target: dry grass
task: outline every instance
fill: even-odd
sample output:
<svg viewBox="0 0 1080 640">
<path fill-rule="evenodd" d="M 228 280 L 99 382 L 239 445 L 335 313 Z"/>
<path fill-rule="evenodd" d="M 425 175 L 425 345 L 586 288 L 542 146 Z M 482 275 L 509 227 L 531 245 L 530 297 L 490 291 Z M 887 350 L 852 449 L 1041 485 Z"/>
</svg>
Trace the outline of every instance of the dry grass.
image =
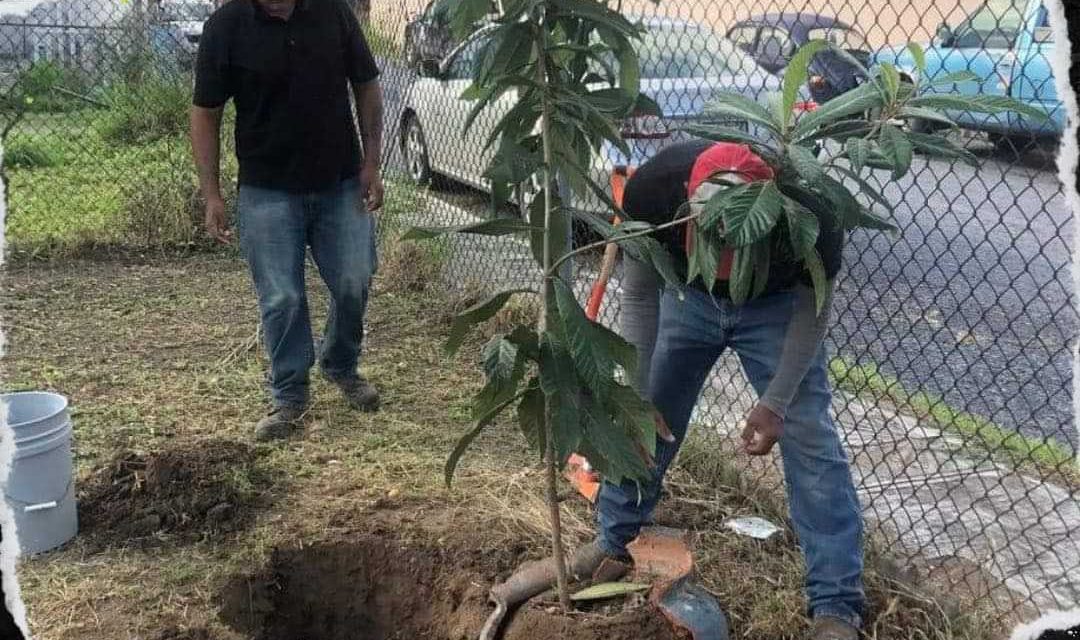
<svg viewBox="0 0 1080 640">
<path fill-rule="evenodd" d="M 363 371 L 383 390 L 384 410 L 372 415 L 352 413 L 333 390 L 317 381 L 305 435 L 282 446 L 258 446 L 261 461 L 273 478 L 270 506 L 245 528 L 200 540 L 165 539 L 156 547 L 138 548 L 118 539 L 112 549 L 97 550 L 81 538 L 56 553 L 21 564 L 20 575 L 34 635 L 42 640 L 155 638 L 169 629 L 205 629 L 217 640 L 243 637 L 217 620 L 221 589 L 231 576 L 259 568 L 274 548 L 305 547 L 322 540 L 368 532 L 455 550 L 496 581 L 520 560 L 547 553 L 546 519 L 535 455 L 527 451 L 513 424 L 495 424 L 463 460 L 452 490 L 441 485 L 444 457 L 468 423 L 469 404 L 480 380 L 471 362 L 481 335 L 455 360 L 446 360 L 438 347 L 447 332 L 443 315 L 431 308 L 433 298 L 379 289 L 372 301 Z M 78 473 L 81 480 L 121 449 L 180 449 L 223 438 L 248 441 L 251 425 L 264 409 L 264 358 L 257 344 L 255 301 L 243 263 L 224 255 L 197 255 L 182 261 L 74 263 L 62 267 L 34 266 L 10 272 L 4 314 L 12 348 L 4 363 L 8 389 L 51 388 L 70 396 L 75 412 Z M 767 545 L 739 538 L 721 528 L 721 519 L 738 512 L 782 518 L 782 507 L 769 492 L 757 491 L 721 459 L 687 456 L 672 482 L 672 498 L 664 503 L 662 519 L 698 532 L 697 555 L 703 580 L 729 611 L 737 639 L 774 640 L 793 638 L 803 629 L 800 557 L 789 536 Z M 869 620 L 871 639 L 980 639 L 943 614 L 934 601 L 910 593 L 871 571 L 870 590 L 875 609 Z M 573 545 L 591 537 L 591 513 L 579 500 L 566 504 L 564 526 Z M 326 302 L 322 287 L 313 285 L 312 309 L 320 318 Z"/>
</svg>

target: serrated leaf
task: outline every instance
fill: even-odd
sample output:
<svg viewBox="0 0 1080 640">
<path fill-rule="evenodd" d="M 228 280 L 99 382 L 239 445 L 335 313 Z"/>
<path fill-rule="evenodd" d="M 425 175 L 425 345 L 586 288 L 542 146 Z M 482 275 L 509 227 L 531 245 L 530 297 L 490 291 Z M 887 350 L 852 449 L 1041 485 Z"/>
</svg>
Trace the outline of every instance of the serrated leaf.
<svg viewBox="0 0 1080 640">
<path fill-rule="evenodd" d="M 820 224 L 817 216 L 799 202 L 785 195 L 784 200 L 784 209 L 789 231 L 789 237 L 796 256 L 804 255 L 815 246 L 820 232 Z"/>
<path fill-rule="evenodd" d="M 868 140 L 861 138 L 849 138 L 844 146 L 845 153 L 850 162 L 853 171 L 860 173 L 865 165 L 870 154 L 871 150 L 871 144 Z"/>
<path fill-rule="evenodd" d="M 822 260 L 816 249 L 814 249 L 805 253 L 803 257 L 806 268 L 810 274 L 813 285 L 815 297 L 815 306 L 818 317 L 822 313 L 827 294 L 827 290 L 828 284 L 824 267 Z"/>
<path fill-rule="evenodd" d="M 587 601 L 611 598 L 638 592 L 645 591 L 651 588 L 650 584 L 619 582 L 610 582 L 592 586 L 577 592 L 570 596 L 572 601 Z"/>
<path fill-rule="evenodd" d="M 895 235 L 899 232 L 898 228 L 888 221 L 876 215 L 864 207 L 860 207 L 855 219 L 855 228 L 864 228 L 876 230 L 888 231 Z"/>
<path fill-rule="evenodd" d="M 729 295 L 732 302 L 736 305 L 742 305 L 747 299 L 751 288 L 753 273 L 753 263 L 752 252 L 757 248 L 753 246 L 744 246 L 735 249 L 729 285 Z"/>
<path fill-rule="evenodd" d="M 614 362 L 605 345 L 596 339 L 591 321 L 586 318 L 585 314 L 573 292 L 561 279 L 556 279 L 554 284 L 557 309 L 563 337 L 577 373 L 588 388 L 597 393 L 601 393 L 612 382 L 614 371 Z"/>
<path fill-rule="evenodd" d="M 812 40 L 801 46 L 792 57 L 784 71 L 782 86 L 781 126 L 785 131 L 792 120 L 794 104 L 797 100 L 800 87 L 807 81 L 809 65 L 814 55 L 827 47 L 827 42 L 823 40 Z"/>
<path fill-rule="evenodd" d="M 826 126 L 804 137 L 799 139 L 799 141 L 815 140 L 826 138 L 831 138 L 843 142 L 853 137 L 864 137 L 869 134 L 874 130 L 874 124 L 865 120 L 844 120 Z"/>
<path fill-rule="evenodd" d="M 498 218 L 465 225 L 444 227 L 411 227 L 401 238 L 405 240 L 423 240 L 430 239 L 453 233 L 459 233 L 496 236 L 508 235 L 524 231 L 529 231 L 535 229 L 528 224 L 520 220 L 508 218 Z"/>
<path fill-rule="evenodd" d="M 623 385 L 614 385 L 609 396 L 609 404 L 615 420 L 623 426 L 624 430 L 639 441 L 650 456 L 655 455 L 656 439 L 656 423 L 657 411 L 653 405 L 641 396 L 631 387 Z"/>
<path fill-rule="evenodd" d="M 542 334 L 540 340 L 540 351 L 541 355 L 540 370 L 541 387 L 550 406 L 551 421 L 548 436 L 553 437 L 557 460 L 561 462 L 580 444 L 580 406 L 581 384 L 574 370 L 573 362 L 561 336 L 550 329 Z"/>
<path fill-rule="evenodd" d="M 909 132 L 908 137 L 915 149 L 930 156 L 941 158 L 959 159 L 972 166 L 979 166 L 977 157 L 969 151 L 951 142 L 942 136 Z"/>
<path fill-rule="evenodd" d="M 484 347 L 482 351 L 483 368 L 486 376 L 486 383 L 476 397 L 473 409 L 473 418 L 477 419 L 487 413 L 490 409 L 516 393 L 525 371 L 525 359 L 516 346 L 501 334 L 491 339 Z"/>
<path fill-rule="evenodd" d="M 725 243 L 738 247 L 747 246 L 768 235 L 774 227 L 781 213 L 782 203 L 780 193 L 773 181 L 749 184 L 749 188 L 738 197 L 730 199 L 723 210 L 724 232 Z"/>
<path fill-rule="evenodd" d="M 908 120 L 915 119 L 925 120 L 939 123 L 947 126 L 951 128 L 956 128 L 957 124 L 951 119 L 939 112 L 934 110 L 907 105 L 902 107 L 898 114 L 900 117 Z"/>
<path fill-rule="evenodd" d="M 756 102 L 740 94 L 723 91 L 713 96 L 712 101 L 704 108 L 704 116 L 709 117 L 720 117 L 744 120 L 758 124 L 774 132 L 778 135 L 782 135 L 782 129 L 780 124 L 773 116 L 768 109 Z"/>
<path fill-rule="evenodd" d="M 892 205 L 880 192 L 852 170 L 842 166 L 837 166 L 836 168 L 854 181 L 859 187 L 861 192 L 868 196 L 872 200 L 883 207 L 890 212 L 894 211 Z"/>
<path fill-rule="evenodd" d="M 921 73 L 925 72 L 926 66 L 926 62 L 925 53 L 921 45 L 915 42 L 910 42 L 907 46 L 908 51 L 910 52 L 915 63 L 916 69 Z"/>
<path fill-rule="evenodd" d="M 542 456 L 545 449 L 546 433 L 544 425 L 545 396 L 537 381 L 535 385 L 530 383 L 517 408 L 517 415 L 519 426 L 530 447 Z"/>
<path fill-rule="evenodd" d="M 849 190 L 841 183 L 830 176 L 826 174 L 815 187 L 830 204 L 832 209 L 843 228 L 852 228 L 856 221 L 860 206 L 858 202 Z"/>
<path fill-rule="evenodd" d="M 989 95 L 932 94 L 914 98 L 909 102 L 910 106 L 965 111 L 974 113 L 995 114 L 1005 112 L 1015 112 L 1038 121 L 1048 121 L 1051 117 L 1046 111 L 1029 105 L 1007 96 Z"/>
<path fill-rule="evenodd" d="M 648 476 L 648 469 L 645 461 L 639 453 L 634 440 L 621 426 L 617 425 L 601 401 L 593 394 L 587 392 L 582 395 L 581 411 L 582 439 L 590 444 L 594 454 L 589 457 L 590 465 L 594 466 L 606 480 L 618 485 L 625 480 L 645 480 Z"/>
<path fill-rule="evenodd" d="M 692 268 L 688 270 L 687 279 L 687 284 L 692 283 L 699 275 L 702 279 L 708 292 L 712 292 L 715 286 L 720 258 L 720 248 L 712 236 L 713 234 L 702 229 L 698 229 L 695 234 L 695 240 L 693 244 L 691 254 L 688 258 L 688 263 Z"/>
<path fill-rule="evenodd" d="M 862 114 L 870 110 L 884 107 L 882 96 L 875 84 L 870 81 L 827 101 L 816 109 L 801 116 L 794 130 L 794 136 L 796 140 L 802 139 L 811 134 L 818 128 L 857 114 Z"/>
<path fill-rule="evenodd" d="M 444 465 L 444 480 L 448 488 L 451 485 L 454 473 L 460 459 L 483 429 L 490 425 L 507 407 L 517 401 L 521 394 L 518 394 L 501 403 L 482 416 L 473 427 L 460 438 Z"/>
<path fill-rule="evenodd" d="M 751 298 L 756 298 L 764 293 L 768 284 L 768 280 L 771 260 L 771 243 L 767 240 L 754 244 L 753 259 L 753 281 L 754 283 Z"/>
<path fill-rule="evenodd" d="M 453 355 L 457 352 L 469 330 L 474 326 L 491 318 L 501 309 L 512 296 L 518 293 L 530 292 L 530 289 L 520 288 L 499 292 L 480 302 L 459 314 L 454 319 L 444 348 L 448 355 Z"/>
<path fill-rule="evenodd" d="M 896 127 L 887 123 L 882 126 L 880 147 L 883 154 L 892 161 L 892 178 L 896 180 L 902 177 L 909 171 L 913 156 L 913 145 L 906 135 Z"/>
<path fill-rule="evenodd" d="M 695 124 L 680 128 L 680 130 L 690 135 L 719 142 L 730 142 L 747 145 L 766 160 L 777 158 L 778 154 L 775 148 L 761 141 L 761 139 L 735 128 L 717 125 L 707 125 Z"/>
<path fill-rule="evenodd" d="M 813 151 L 799 144 L 790 144 L 787 148 L 789 156 L 793 166 L 800 177 L 811 183 L 816 183 L 820 178 L 824 170 Z"/>
<path fill-rule="evenodd" d="M 880 69 L 881 73 L 880 78 L 883 87 L 886 93 L 888 103 L 893 103 L 897 98 L 900 87 L 900 76 L 895 66 L 886 62 L 881 64 Z"/>
<path fill-rule="evenodd" d="M 927 84 L 931 87 L 977 81 L 981 79 L 979 75 L 969 70 L 963 70 L 952 72 L 941 75 L 934 78 Z"/>
</svg>

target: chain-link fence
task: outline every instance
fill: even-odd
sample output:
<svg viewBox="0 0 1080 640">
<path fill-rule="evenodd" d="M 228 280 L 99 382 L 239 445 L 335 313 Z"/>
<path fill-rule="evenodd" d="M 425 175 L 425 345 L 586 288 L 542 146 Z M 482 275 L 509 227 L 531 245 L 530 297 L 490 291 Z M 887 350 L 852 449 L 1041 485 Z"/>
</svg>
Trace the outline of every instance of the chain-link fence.
<svg viewBox="0 0 1080 640">
<path fill-rule="evenodd" d="M 797 46 L 809 39 L 830 38 L 870 65 L 887 60 L 914 74 L 903 45 L 923 42 L 929 75 L 969 70 L 981 81 L 949 85 L 945 92 L 1006 94 L 1051 112 L 1049 123 L 950 112 L 962 127 L 951 135 L 977 156 L 976 166 L 916 156 L 910 174 L 898 183 L 881 182 L 900 235 L 853 232 L 846 247 L 828 341 L 835 392 L 834 414 L 852 462 L 865 517 L 879 538 L 918 575 L 967 602 L 991 603 L 998 623 L 1080 603 L 1080 474 L 1074 462 L 1078 444 L 1071 400 L 1071 355 L 1077 329 L 1072 293 L 1073 215 L 1057 176 L 1053 154 L 1067 118 L 1049 64 L 1056 46 L 1065 46 L 1055 0 L 790 0 L 768 3 L 622 0 L 622 12 L 643 19 L 642 89 L 660 104 L 664 117 L 635 119 L 623 127 L 633 158 L 606 150 L 593 165 L 600 180 L 617 165 L 634 165 L 681 137 L 679 125 L 706 119 L 705 106 L 718 91 L 735 91 L 762 101 Z M 193 56 L 212 3 L 195 0 L 0 0 L 0 119 L 3 125 L 10 248 L 19 253 L 57 254 L 89 245 L 195 243 L 201 210 L 185 135 Z M 452 224 L 494 215 L 517 216 L 530 186 L 492 210 L 481 178 L 490 156 L 481 148 L 498 115 L 483 113 L 470 133 L 461 134 L 471 104 L 462 98 L 484 31 L 463 43 L 453 40 L 439 5 L 407 1 L 356 6 L 381 67 L 386 106 L 385 163 L 388 180 L 424 186 L 412 224 Z M 515 238 L 454 239 L 446 258 L 445 282 L 462 288 L 534 281 L 539 276 L 526 243 Z M 754 400 L 737 361 L 726 355 L 718 364 L 694 416 L 698 436 L 717 449 L 730 449 L 738 422 Z M 851 66 L 813 68 L 809 89 L 822 103 L 851 88 Z M 602 306 L 602 321 L 617 327 L 621 310 L 617 269 Z M 576 283 L 584 296 L 598 273 L 599 253 L 576 261 Z M 781 470 L 772 463 L 744 463 L 753 480 L 778 486 Z M 596 209 L 600 203 L 582 200 L 574 206 Z"/>
</svg>

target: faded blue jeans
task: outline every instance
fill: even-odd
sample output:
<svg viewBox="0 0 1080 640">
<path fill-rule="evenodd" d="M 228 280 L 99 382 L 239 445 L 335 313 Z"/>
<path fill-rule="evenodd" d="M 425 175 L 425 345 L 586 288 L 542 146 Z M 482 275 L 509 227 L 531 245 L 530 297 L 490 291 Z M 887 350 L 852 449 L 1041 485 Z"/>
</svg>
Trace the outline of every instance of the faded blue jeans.
<svg viewBox="0 0 1080 640">
<path fill-rule="evenodd" d="M 776 369 L 795 298 L 792 292 L 775 293 L 739 306 L 688 287 L 681 302 L 670 289 L 662 295 L 656 348 L 652 355 L 648 395 L 666 420 L 677 442 L 657 441 L 656 466 L 652 481 L 639 491 L 633 483 L 603 484 L 598 500 L 599 544 L 610 554 L 621 555 L 643 526 L 650 523 L 660 494 L 663 477 L 685 438 L 691 413 L 714 364 L 726 348 L 734 349 L 752 386 L 759 395 L 764 392 Z M 807 573 L 807 593 L 812 617 L 834 616 L 860 627 L 864 598 L 862 583 L 862 520 L 849 465 L 830 415 L 831 394 L 822 347 L 804 379 L 786 415 L 780 447 L 792 521 L 805 558 Z"/>
<path fill-rule="evenodd" d="M 310 193 L 296 193 L 241 185 L 237 207 L 240 244 L 251 271 L 258 299 L 265 344 L 270 362 L 270 385 L 275 406 L 304 407 L 308 400 L 309 372 L 316 359 L 305 284 L 305 262 L 308 247 L 330 294 L 330 304 L 319 356 L 320 368 L 329 379 L 339 381 L 356 377 L 371 277 L 376 269 L 375 222 L 359 198 L 358 181 L 352 178 L 331 189 Z"/>
</svg>

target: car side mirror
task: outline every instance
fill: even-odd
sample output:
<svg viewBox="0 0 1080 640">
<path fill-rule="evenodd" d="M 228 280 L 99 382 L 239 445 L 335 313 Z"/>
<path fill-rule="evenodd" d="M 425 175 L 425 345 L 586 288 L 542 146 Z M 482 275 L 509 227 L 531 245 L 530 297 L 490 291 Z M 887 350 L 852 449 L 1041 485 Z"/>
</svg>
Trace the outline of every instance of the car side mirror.
<svg viewBox="0 0 1080 640">
<path fill-rule="evenodd" d="M 954 37 L 955 37 L 951 27 L 946 24 L 942 24 L 937 30 L 936 37 L 940 46 L 947 47 L 953 46 Z"/>
<path fill-rule="evenodd" d="M 440 64 L 438 60 L 432 59 L 422 59 L 418 65 L 418 73 L 421 77 L 438 78 L 441 73 Z"/>
</svg>

